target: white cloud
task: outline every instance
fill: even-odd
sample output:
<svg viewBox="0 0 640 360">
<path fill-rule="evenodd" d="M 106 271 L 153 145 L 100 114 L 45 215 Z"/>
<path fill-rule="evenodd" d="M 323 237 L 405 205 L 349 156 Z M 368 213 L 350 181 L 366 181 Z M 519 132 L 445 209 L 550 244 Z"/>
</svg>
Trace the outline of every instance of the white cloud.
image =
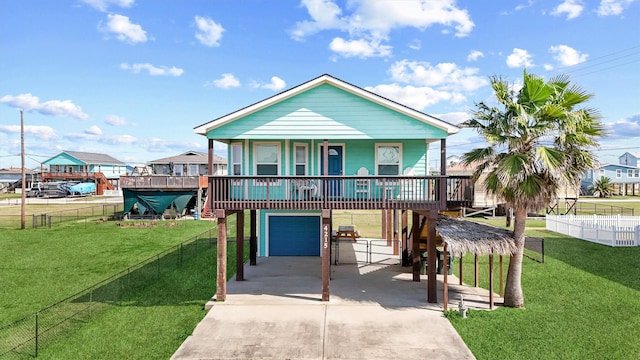
<svg viewBox="0 0 640 360">
<path fill-rule="evenodd" d="M 144 31 L 141 26 L 137 24 L 131 23 L 129 17 L 117 14 L 108 14 L 108 20 L 106 26 L 100 28 L 101 31 L 116 34 L 116 38 L 121 41 L 132 44 L 145 42 L 148 40 L 145 29 Z"/>
<path fill-rule="evenodd" d="M 390 72 L 393 80 L 411 84 L 433 87 L 437 87 L 441 90 L 472 91 L 484 86 L 489 84 L 488 79 L 475 75 L 480 71 L 476 68 L 459 68 L 455 63 L 441 63 L 434 66 L 427 62 L 402 60 L 395 63 L 390 67 Z"/>
<path fill-rule="evenodd" d="M 283 89 L 286 85 L 285 81 L 280 78 L 276 76 L 273 76 L 270 83 L 266 84 L 262 84 L 255 82 L 252 86 L 256 88 L 262 88 L 271 90 L 276 91 Z"/>
<path fill-rule="evenodd" d="M 96 135 L 84 133 L 68 133 L 64 135 L 64 138 L 69 139 L 74 141 L 81 140 L 90 141 L 94 142 L 98 141 L 98 137 Z"/>
<path fill-rule="evenodd" d="M 476 50 L 472 50 L 467 57 L 467 61 L 472 62 L 470 61 L 475 61 L 484 56 L 483 52 Z"/>
<path fill-rule="evenodd" d="M 609 131 L 609 136 L 614 138 L 631 137 L 640 137 L 640 114 L 635 114 L 627 118 L 623 118 L 613 123 L 605 124 Z"/>
<path fill-rule="evenodd" d="M 211 47 L 216 47 L 220 45 L 220 40 L 225 29 L 222 26 L 211 19 L 199 16 L 195 16 L 196 26 L 198 30 L 195 36 L 201 44 Z"/>
<path fill-rule="evenodd" d="M 382 45 L 379 40 L 374 40 L 368 41 L 364 39 L 354 40 L 346 40 L 336 36 L 329 45 L 329 48 L 333 51 L 345 57 L 358 57 L 362 58 L 373 57 L 385 57 L 391 55 L 391 51 L 392 47 L 388 45 Z"/>
<path fill-rule="evenodd" d="M 374 87 L 366 87 L 366 89 L 377 94 L 418 110 L 422 110 L 429 106 L 436 104 L 442 101 L 448 101 L 454 103 L 460 103 L 466 101 L 466 98 L 460 93 L 435 90 L 429 87 L 416 87 L 411 85 L 403 86 L 395 84 L 388 84 L 378 85 Z"/>
<path fill-rule="evenodd" d="M 435 117 L 452 124 L 459 124 L 471 118 L 470 114 L 466 112 L 449 112 L 451 113 L 437 114 L 431 114 Z"/>
<path fill-rule="evenodd" d="M 149 75 L 154 76 L 171 76 L 176 77 L 180 76 L 184 73 L 183 69 L 175 67 L 176 66 L 171 67 L 163 66 L 157 67 L 151 64 L 147 63 L 142 63 L 132 64 L 122 63 L 120 66 L 121 69 L 130 71 L 133 73 L 139 73 L 143 70 L 147 71 Z"/>
<path fill-rule="evenodd" d="M 84 130 L 84 133 L 91 135 L 101 135 L 102 133 L 102 131 L 98 126 L 94 125 Z"/>
<path fill-rule="evenodd" d="M 410 48 L 413 50 L 419 50 L 422 48 L 422 44 L 420 40 L 419 39 L 415 39 L 411 41 L 408 46 Z"/>
<path fill-rule="evenodd" d="M 560 62 L 561 66 L 572 66 L 586 61 L 588 57 L 588 54 L 581 53 L 574 49 L 566 45 L 559 45 L 557 46 L 551 46 L 549 49 L 550 52 L 554 54 L 554 59 Z"/>
<path fill-rule="evenodd" d="M 127 125 L 127 122 L 125 118 L 115 115 L 107 115 L 105 118 L 105 123 L 112 126 L 123 126 Z"/>
<path fill-rule="evenodd" d="M 79 106 L 72 103 L 71 100 L 51 100 L 40 103 L 39 98 L 29 93 L 17 95 L 19 96 L 6 95 L 0 98 L 0 103 L 3 103 L 15 108 L 19 108 L 28 111 L 34 111 L 46 115 L 76 118 L 82 120 L 86 120 L 89 116 L 83 112 Z"/>
<path fill-rule="evenodd" d="M 301 22 L 296 23 L 295 27 L 291 32 L 291 36 L 297 40 L 302 40 L 307 36 L 322 30 L 333 29 L 342 29 L 346 28 L 346 20 L 340 18 L 342 11 L 338 5 L 331 0 L 302 0 L 302 6 L 306 7 L 309 14 L 312 19 L 311 21 L 306 20 Z"/>
<path fill-rule="evenodd" d="M 108 7 L 112 5 L 124 8 L 130 7 L 134 4 L 135 0 L 80 0 L 84 3 L 98 10 L 103 12 L 107 11 Z"/>
<path fill-rule="evenodd" d="M 24 125 L 24 135 L 32 135 L 41 140 L 45 140 L 46 141 L 54 139 L 57 137 L 55 130 L 51 127 L 47 126 L 29 125 Z M 19 125 L 0 125 L 0 132 L 19 134 L 21 130 Z"/>
<path fill-rule="evenodd" d="M 551 13 L 552 15 L 559 16 L 566 14 L 566 19 L 569 20 L 576 18 L 580 16 L 584 8 L 581 0 L 566 0 L 558 5 Z"/>
<path fill-rule="evenodd" d="M 544 64 L 543 66 L 545 70 L 546 71 L 550 71 L 554 70 L 555 67 L 551 64 Z"/>
<path fill-rule="evenodd" d="M 527 68 L 534 67 L 532 60 L 532 56 L 524 49 L 514 48 L 512 54 L 508 55 L 507 58 L 506 63 L 510 68 L 527 67 Z"/>
<path fill-rule="evenodd" d="M 233 74 L 229 73 L 224 73 L 220 79 L 217 79 L 210 82 L 205 83 L 205 86 L 213 86 L 219 88 L 226 89 L 234 87 L 238 87 L 241 86 L 240 82 Z"/>
<path fill-rule="evenodd" d="M 111 135 L 103 137 L 102 137 L 98 140 L 102 143 L 113 145 L 127 144 L 131 144 L 136 142 L 139 140 L 133 136 L 124 134 L 126 135 Z"/>
<path fill-rule="evenodd" d="M 638 0 L 601 0 L 600 5 L 597 10 L 598 15 L 602 16 L 619 15 L 625 10 L 629 5 Z"/>
<path fill-rule="evenodd" d="M 302 4 L 308 11 L 310 19 L 296 23 L 291 33 L 292 39 L 303 40 L 308 36 L 324 30 L 338 30 L 349 34 L 350 41 L 334 37 L 332 49 L 344 50 L 340 54 L 354 56 L 363 56 L 367 54 L 371 56 L 390 56 L 391 47 L 387 45 L 381 45 L 383 41 L 387 41 L 391 30 L 407 27 L 412 27 L 422 30 L 435 25 L 440 25 L 447 29 L 454 28 L 456 37 L 467 36 L 473 28 L 474 24 L 468 12 L 457 7 L 454 0 L 427 1 L 415 0 L 398 1 L 394 0 L 379 0 L 375 1 L 361 0 L 349 1 L 344 10 L 332 0 L 302 0 Z M 344 51 L 345 47 L 363 46 L 367 44 L 377 44 L 378 51 L 361 51 L 356 50 Z"/>
<path fill-rule="evenodd" d="M 146 150 L 153 153 L 168 153 L 183 152 L 189 150 L 197 150 L 202 148 L 202 145 L 199 143 L 186 142 L 170 141 L 153 137 L 155 138 L 146 139 L 144 143 L 146 146 Z"/>
</svg>

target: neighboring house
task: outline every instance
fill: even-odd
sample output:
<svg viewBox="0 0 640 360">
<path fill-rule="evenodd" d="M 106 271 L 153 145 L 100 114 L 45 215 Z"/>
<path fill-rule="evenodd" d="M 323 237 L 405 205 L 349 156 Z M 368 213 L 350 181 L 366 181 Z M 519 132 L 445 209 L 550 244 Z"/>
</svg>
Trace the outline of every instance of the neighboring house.
<svg viewBox="0 0 640 360">
<path fill-rule="evenodd" d="M 638 159 L 640 159 L 640 153 L 634 152 L 625 152 L 624 154 L 619 157 L 619 164 L 621 165 L 625 165 L 634 167 L 638 167 Z"/>
<path fill-rule="evenodd" d="M 116 187 L 120 176 L 125 176 L 133 170 L 133 168 L 107 154 L 72 151 L 64 151 L 42 162 L 43 169 L 47 165 L 50 171 L 42 171 L 42 181 L 52 181 L 56 180 L 69 181 L 92 181 L 96 183 L 97 187 L 97 193 L 101 195 L 103 190 L 112 190 Z"/>
<path fill-rule="evenodd" d="M 22 172 L 20 168 L 7 168 L 3 169 L 0 169 L 0 189 L 8 188 L 9 191 L 14 191 L 17 189 L 21 188 Z M 38 172 L 30 169 L 25 169 L 25 182 L 26 188 L 30 188 L 32 183 L 37 180 Z"/>
<path fill-rule="evenodd" d="M 439 148 L 434 156 L 441 158 L 441 175 L 446 171 L 446 138 L 460 130 L 456 126 L 325 74 L 293 88 L 196 127 L 195 132 L 208 138 L 211 152 L 214 140 L 228 144 L 229 176 L 210 176 L 205 212 L 218 219 L 218 244 L 225 243 L 226 216 L 237 213 L 238 223 L 243 224 L 244 210 L 258 210 L 251 212 L 251 223 L 256 225 L 256 233 L 251 235 L 251 262 L 255 265 L 255 256 L 322 256 L 323 269 L 328 268 L 331 213 L 332 209 L 367 209 L 413 211 L 414 216 L 437 216 L 437 211 L 470 203 L 471 199 L 446 195 L 447 177 L 427 176 L 431 143 L 438 143 Z M 225 263 L 218 262 L 218 299 L 224 299 Z M 323 271 L 323 300 L 328 299 L 328 274 Z M 219 245 L 219 252 L 227 252 Z M 238 237 L 243 232 L 239 226 Z"/>
<path fill-rule="evenodd" d="M 634 165 L 613 164 L 601 164 L 598 168 L 587 170 L 582 178 L 581 189 L 583 193 L 588 193 L 587 189 L 596 181 L 604 177 L 609 178 L 616 188 L 616 193 L 623 195 L 640 193 L 639 189 L 640 185 L 640 169 Z M 621 161 L 628 162 L 632 164 L 635 162 L 635 157 L 632 157 L 630 153 L 624 153 L 626 154 L 620 157 Z"/>
<path fill-rule="evenodd" d="M 152 170 L 152 174 L 162 175 L 189 176 L 208 175 L 208 154 L 195 151 L 188 151 L 179 155 L 150 161 L 148 163 Z M 213 168 L 212 175 L 227 175 L 227 160 L 219 155 L 213 155 Z"/>
<path fill-rule="evenodd" d="M 452 156 L 448 156 L 446 160 L 447 162 L 447 167 L 449 167 L 457 165 L 461 162 L 461 160 L 460 156 L 456 155 L 450 155 Z"/>
</svg>

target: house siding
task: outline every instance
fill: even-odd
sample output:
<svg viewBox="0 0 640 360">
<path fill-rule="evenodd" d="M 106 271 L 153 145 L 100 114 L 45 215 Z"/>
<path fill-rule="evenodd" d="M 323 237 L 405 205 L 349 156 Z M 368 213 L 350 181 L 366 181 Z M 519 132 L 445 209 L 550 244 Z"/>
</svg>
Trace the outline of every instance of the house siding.
<svg viewBox="0 0 640 360">
<path fill-rule="evenodd" d="M 366 167 L 370 175 L 375 175 L 375 146 L 386 143 L 402 145 L 402 165 L 401 174 L 409 168 L 413 169 L 414 175 L 423 176 L 428 174 L 428 158 L 427 145 L 423 139 L 417 140 L 407 140 L 401 141 L 390 139 L 378 140 L 354 140 L 342 142 L 330 142 L 329 144 L 344 145 L 344 175 L 356 175 L 358 170 L 362 167 Z M 320 147 L 323 142 L 298 139 L 288 140 L 264 139 L 266 140 L 250 140 L 247 148 L 243 146 L 243 151 L 249 151 L 243 163 L 243 175 L 255 175 L 255 162 L 254 145 L 259 144 L 278 144 L 280 148 L 279 166 L 279 175 L 285 176 L 290 175 L 295 175 L 295 145 L 302 144 L 307 145 L 307 176 L 320 175 Z M 231 159 L 230 147 L 228 155 Z"/>
<path fill-rule="evenodd" d="M 284 139 L 360 139 L 439 139 L 447 137 L 447 131 L 435 127 L 343 90 L 327 84 L 323 84 L 239 119 L 209 131 L 207 137 L 222 139 L 242 139 L 246 138 L 266 140 L 275 138 Z"/>
</svg>

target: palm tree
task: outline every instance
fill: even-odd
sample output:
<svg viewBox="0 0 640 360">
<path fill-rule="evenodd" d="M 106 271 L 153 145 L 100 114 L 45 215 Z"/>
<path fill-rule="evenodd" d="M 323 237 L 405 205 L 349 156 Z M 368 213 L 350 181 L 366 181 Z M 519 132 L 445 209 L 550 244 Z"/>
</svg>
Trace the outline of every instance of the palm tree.
<svg viewBox="0 0 640 360">
<path fill-rule="evenodd" d="M 576 184 L 584 171 L 593 167 L 595 156 L 592 151 L 597 145 L 597 138 L 605 133 L 598 112 L 591 108 L 579 107 L 593 96 L 569 82 L 568 76 L 560 75 L 545 82 L 543 78 L 524 72 L 522 87 L 518 91 L 501 77 L 491 76 L 491 84 L 500 108 L 491 106 L 482 102 L 477 104 L 471 118 L 462 125 L 474 129 L 485 139 L 489 146 L 472 150 L 463 155 L 462 162 L 467 165 L 474 163 L 480 164 L 474 172 L 474 179 L 478 179 L 484 171 L 487 175 L 483 184 L 487 192 L 506 202 L 509 207 L 514 209 L 514 236 L 516 251 L 511 256 L 507 276 L 504 300 L 505 306 L 520 308 L 524 307 L 524 297 L 521 285 L 522 264 L 525 236 L 525 224 L 528 211 L 536 211 L 547 206 L 556 195 L 558 189 L 566 184 Z"/>
<path fill-rule="evenodd" d="M 611 179 L 607 177 L 601 177 L 593 182 L 593 183 L 588 189 L 593 195 L 601 198 L 607 198 L 612 196 L 614 191 L 614 185 L 611 181 Z"/>
</svg>

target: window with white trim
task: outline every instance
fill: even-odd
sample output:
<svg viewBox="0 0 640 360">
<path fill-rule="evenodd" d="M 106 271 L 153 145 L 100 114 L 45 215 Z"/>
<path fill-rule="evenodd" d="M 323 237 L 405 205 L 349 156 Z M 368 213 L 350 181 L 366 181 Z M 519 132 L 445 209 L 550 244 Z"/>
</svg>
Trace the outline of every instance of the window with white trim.
<svg viewBox="0 0 640 360">
<path fill-rule="evenodd" d="M 633 176 L 633 169 L 627 169 L 627 176 L 628 178 L 632 178 Z"/>
<path fill-rule="evenodd" d="M 308 174 L 307 170 L 308 168 L 307 161 L 308 163 L 308 148 L 306 144 L 296 144 L 294 147 L 294 164 L 295 168 L 294 173 L 297 176 L 303 176 Z"/>
<path fill-rule="evenodd" d="M 401 171 L 402 165 L 401 161 L 402 155 L 402 149 L 401 144 L 376 144 L 375 149 L 376 175 L 381 176 L 394 176 L 401 175 Z"/>
<path fill-rule="evenodd" d="M 237 143 L 235 144 L 231 144 L 231 176 L 238 176 L 242 175 L 242 144 Z"/>
<path fill-rule="evenodd" d="M 622 171 L 621 169 L 617 169 L 616 172 L 616 178 L 621 178 L 622 176 Z"/>
<path fill-rule="evenodd" d="M 255 144 L 254 148 L 254 152 L 255 174 L 259 176 L 276 176 L 280 174 L 280 149 L 279 144 L 262 143 L 260 144 Z"/>
<path fill-rule="evenodd" d="M 604 169 L 600 169 L 599 172 L 600 175 L 603 176 L 605 175 L 605 170 Z"/>
</svg>

